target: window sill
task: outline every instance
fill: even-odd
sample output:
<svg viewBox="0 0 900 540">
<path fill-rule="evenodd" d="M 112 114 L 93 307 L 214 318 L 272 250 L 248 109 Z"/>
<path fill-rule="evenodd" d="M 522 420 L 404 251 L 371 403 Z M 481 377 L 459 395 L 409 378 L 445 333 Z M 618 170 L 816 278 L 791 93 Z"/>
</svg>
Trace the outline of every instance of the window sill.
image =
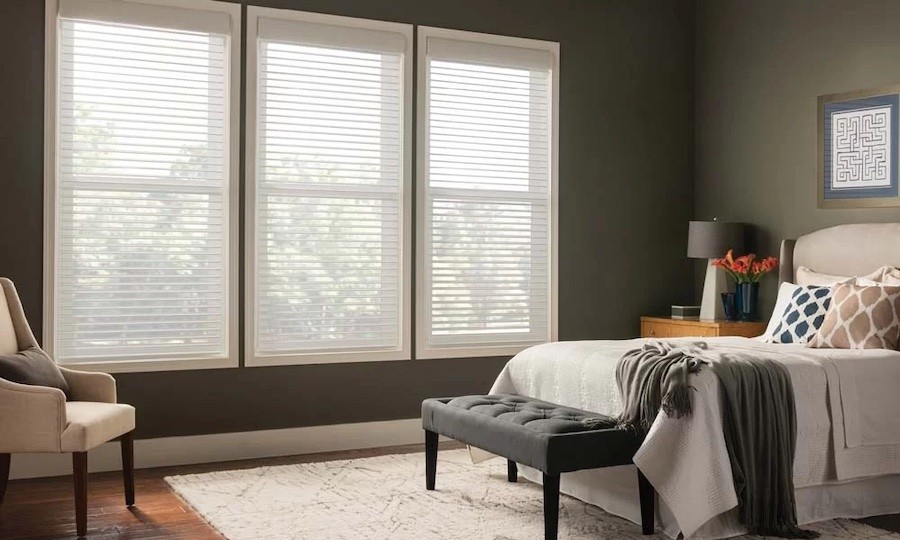
<svg viewBox="0 0 900 540">
<path fill-rule="evenodd" d="M 344 363 L 357 363 L 387 361 L 406 361 L 411 360 L 409 352 L 404 350 L 373 350 L 375 351 L 331 352 L 324 352 L 305 354 L 261 355 L 248 353 L 245 360 L 245 367 L 260 367 L 294 365 L 310 365 Z"/>
<path fill-rule="evenodd" d="M 69 369 L 81 371 L 113 373 L 131 373 L 196 370 L 230 368 L 238 368 L 238 358 L 195 358 L 155 360 L 143 359 L 127 361 L 122 360 L 105 362 L 101 361 L 87 362 L 69 362 L 65 363 L 59 362 L 60 366 Z"/>
<path fill-rule="evenodd" d="M 544 340 L 540 342 L 533 342 L 513 344 L 495 345 L 461 346 L 435 347 L 423 346 L 417 347 L 416 358 L 424 360 L 433 359 L 466 358 L 493 357 L 511 357 L 528 348 L 539 344 L 546 343 Z"/>
</svg>

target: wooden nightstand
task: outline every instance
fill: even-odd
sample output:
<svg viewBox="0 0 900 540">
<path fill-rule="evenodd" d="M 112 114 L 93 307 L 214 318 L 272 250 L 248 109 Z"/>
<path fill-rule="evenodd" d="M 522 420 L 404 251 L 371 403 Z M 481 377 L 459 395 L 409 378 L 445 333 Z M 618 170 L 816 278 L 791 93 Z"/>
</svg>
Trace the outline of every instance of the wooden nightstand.
<svg viewBox="0 0 900 540">
<path fill-rule="evenodd" d="M 641 317 L 641 337 L 669 338 L 674 337 L 701 337 L 732 336 L 755 337 L 763 334 L 767 325 L 763 322 L 708 321 L 675 319 L 666 317 Z"/>
</svg>

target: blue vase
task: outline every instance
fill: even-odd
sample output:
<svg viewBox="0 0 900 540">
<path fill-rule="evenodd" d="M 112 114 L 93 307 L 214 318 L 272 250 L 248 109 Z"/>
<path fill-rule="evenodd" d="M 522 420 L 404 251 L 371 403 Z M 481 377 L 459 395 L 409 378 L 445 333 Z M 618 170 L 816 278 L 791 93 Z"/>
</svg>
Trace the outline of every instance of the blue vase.
<svg viewBox="0 0 900 540">
<path fill-rule="evenodd" d="M 758 320 L 756 314 L 758 304 L 759 286 L 759 282 L 755 283 L 742 283 L 736 284 L 735 297 L 735 301 L 740 321 L 754 321 Z"/>
<path fill-rule="evenodd" d="M 739 314 L 736 302 L 736 293 L 732 292 L 721 293 L 721 299 L 723 304 L 724 316 L 726 321 L 739 321 Z"/>
</svg>

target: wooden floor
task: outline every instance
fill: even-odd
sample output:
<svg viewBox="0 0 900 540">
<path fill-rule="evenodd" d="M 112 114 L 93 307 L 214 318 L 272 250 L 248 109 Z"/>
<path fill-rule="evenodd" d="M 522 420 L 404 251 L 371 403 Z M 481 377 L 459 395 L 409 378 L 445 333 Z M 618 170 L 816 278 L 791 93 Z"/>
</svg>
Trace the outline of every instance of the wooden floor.
<svg viewBox="0 0 900 540">
<path fill-rule="evenodd" d="M 222 539 L 221 535 L 211 528 L 177 496 L 171 490 L 164 480 L 165 476 L 276 465 L 370 457 L 382 455 L 425 451 L 423 444 L 395 447 L 337 452 L 199 465 L 136 470 L 136 505 L 130 509 L 125 507 L 121 473 L 93 473 L 89 477 L 88 522 L 88 540 L 126 539 L 186 539 L 195 540 Z M 0 539 L 59 539 L 76 537 L 72 476 L 42 479 L 10 481 L 5 501 L 0 510 Z M 442 442 L 442 448 L 457 448 L 463 445 Z"/>
<path fill-rule="evenodd" d="M 309 455 L 141 470 L 136 471 L 137 505 L 131 509 L 125 507 L 121 473 L 94 473 L 89 478 L 88 539 L 179 539 L 202 540 L 222 538 L 169 489 L 164 480 L 165 476 L 276 465 L 358 458 L 423 451 L 422 444 L 396 447 L 315 454 Z M 52 539 L 75 538 L 75 523 L 72 478 L 67 476 L 44 479 L 11 481 L 4 504 L 0 509 L 0 539 Z M 900 532 L 900 515 L 869 518 L 862 521 L 879 528 Z M 458 448 L 462 445 L 443 442 L 441 448 Z"/>
</svg>

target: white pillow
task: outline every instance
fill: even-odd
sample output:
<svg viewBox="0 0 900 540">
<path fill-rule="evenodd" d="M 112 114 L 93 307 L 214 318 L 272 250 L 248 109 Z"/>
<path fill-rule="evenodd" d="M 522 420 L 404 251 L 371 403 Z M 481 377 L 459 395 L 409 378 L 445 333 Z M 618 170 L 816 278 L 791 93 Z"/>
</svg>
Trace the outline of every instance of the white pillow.
<svg viewBox="0 0 900 540">
<path fill-rule="evenodd" d="M 780 285 L 775 305 L 767 327 L 762 337 L 768 342 L 781 321 L 781 317 L 791 301 L 794 291 L 798 289 L 799 285 L 787 282 L 785 282 Z M 801 269 L 806 267 L 800 267 Z"/>
<path fill-rule="evenodd" d="M 764 336 L 765 341 L 771 343 L 806 343 L 818 332 L 826 317 L 831 301 L 832 287 L 826 286 L 804 286 L 798 285 L 793 287 L 789 300 L 781 312 L 774 312 L 767 332 Z M 772 322 L 777 320 L 777 324 L 772 328 Z"/>
<path fill-rule="evenodd" d="M 887 267 L 887 266 L 883 268 L 884 272 L 881 280 L 880 281 L 882 285 L 889 286 L 900 286 L 900 269 L 893 267 Z"/>
<path fill-rule="evenodd" d="M 816 272 L 805 266 L 799 266 L 796 272 L 796 284 L 806 286 L 832 286 L 838 283 L 851 281 L 855 284 L 859 285 L 868 286 L 876 285 L 880 283 L 885 274 L 886 270 L 892 269 L 892 267 L 882 267 L 865 276 L 840 276 L 827 274 Z M 900 273 L 898 273 L 897 278 L 900 282 Z"/>
</svg>

